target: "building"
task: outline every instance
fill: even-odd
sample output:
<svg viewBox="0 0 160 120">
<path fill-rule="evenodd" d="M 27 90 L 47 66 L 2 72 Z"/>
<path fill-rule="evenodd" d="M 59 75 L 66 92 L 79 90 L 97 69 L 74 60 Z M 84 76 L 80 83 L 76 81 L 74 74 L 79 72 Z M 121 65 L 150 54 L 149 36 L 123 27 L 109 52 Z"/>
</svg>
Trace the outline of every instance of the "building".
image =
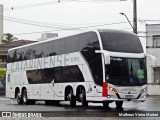
<svg viewBox="0 0 160 120">
<path fill-rule="evenodd" d="M 46 40 L 52 38 L 58 37 L 58 33 L 42 33 L 42 35 L 40 39 L 40 41 Z"/>
<path fill-rule="evenodd" d="M 0 44 L 1 42 L 1 38 L 3 34 L 3 5 L 0 4 Z"/>
<path fill-rule="evenodd" d="M 7 55 L 8 50 L 11 48 L 17 47 L 20 46 L 27 44 L 29 44 L 37 41 L 23 40 L 17 40 L 19 41 L 15 41 L 4 44 L 0 44 L 0 69 L 5 69 L 6 65 Z"/>
<path fill-rule="evenodd" d="M 148 77 L 147 75 L 148 79 L 148 94 L 151 95 L 160 95 L 160 24 L 146 24 L 146 53 L 152 55 L 152 57 L 147 57 L 147 71 Z"/>
</svg>

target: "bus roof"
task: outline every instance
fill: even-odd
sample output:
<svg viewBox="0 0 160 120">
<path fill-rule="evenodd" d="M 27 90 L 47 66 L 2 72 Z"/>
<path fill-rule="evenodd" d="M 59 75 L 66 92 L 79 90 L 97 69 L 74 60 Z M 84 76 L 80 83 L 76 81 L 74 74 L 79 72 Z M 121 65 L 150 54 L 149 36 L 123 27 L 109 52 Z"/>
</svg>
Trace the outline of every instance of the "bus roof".
<svg viewBox="0 0 160 120">
<path fill-rule="evenodd" d="M 94 33 L 100 32 L 98 33 L 105 32 L 109 33 L 107 32 L 112 33 L 119 33 L 130 34 L 136 36 L 136 34 L 130 32 L 118 30 L 110 29 L 93 29 L 95 30 L 90 30 L 83 32 L 78 33 L 65 36 L 54 38 L 49 39 L 42 41 L 37 42 L 29 44 L 16 47 L 9 49 L 8 52 L 13 50 L 25 47 L 34 45 L 47 42 L 55 40 L 58 40 L 64 38 L 70 37 L 81 34 L 89 32 L 96 32 Z"/>
<path fill-rule="evenodd" d="M 55 40 L 59 40 L 60 39 L 69 37 L 81 34 L 89 32 L 98 32 L 98 30 L 89 30 L 91 31 L 87 31 L 74 34 L 64 36 L 55 38 L 51 38 L 43 41 L 40 41 L 29 44 L 16 47 L 9 49 L 8 52 L 13 50 L 25 47 L 34 45 L 47 42 Z"/>
</svg>

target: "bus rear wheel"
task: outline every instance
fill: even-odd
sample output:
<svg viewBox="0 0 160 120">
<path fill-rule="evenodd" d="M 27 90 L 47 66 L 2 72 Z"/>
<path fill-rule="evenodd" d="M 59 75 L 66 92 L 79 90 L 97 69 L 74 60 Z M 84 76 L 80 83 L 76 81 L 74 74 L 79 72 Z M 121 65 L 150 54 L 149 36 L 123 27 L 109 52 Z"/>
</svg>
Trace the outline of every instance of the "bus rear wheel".
<svg viewBox="0 0 160 120">
<path fill-rule="evenodd" d="M 67 94 L 67 98 L 69 101 L 71 106 L 74 107 L 76 106 L 76 99 L 74 95 L 73 94 L 73 90 L 72 89 L 68 89 Z"/>
<path fill-rule="evenodd" d="M 79 99 L 82 103 L 83 108 L 84 107 L 87 107 L 88 106 L 88 102 L 86 100 L 86 93 L 84 88 L 80 88 L 79 95 Z"/>
<path fill-rule="evenodd" d="M 27 94 L 27 90 L 25 90 L 27 89 L 23 90 L 22 95 L 23 104 L 27 105 L 31 105 L 35 104 L 36 101 L 34 100 L 28 100 Z"/>
<path fill-rule="evenodd" d="M 123 102 L 124 101 L 115 101 L 117 109 L 118 108 L 122 108 Z"/>
<path fill-rule="evenodd" d="M 17 103 L 21 105 L 23 104 L 22 96 L 21 95 L 19 89 L 16 94 Z"/>
<path fill-rule="evenodd" d="M 22 91 L 22 96 L 23 102 L 24 104 L 28 104 L 27 101 L 28 103 L 27 91 L 26 89 Z"/>
</svg>

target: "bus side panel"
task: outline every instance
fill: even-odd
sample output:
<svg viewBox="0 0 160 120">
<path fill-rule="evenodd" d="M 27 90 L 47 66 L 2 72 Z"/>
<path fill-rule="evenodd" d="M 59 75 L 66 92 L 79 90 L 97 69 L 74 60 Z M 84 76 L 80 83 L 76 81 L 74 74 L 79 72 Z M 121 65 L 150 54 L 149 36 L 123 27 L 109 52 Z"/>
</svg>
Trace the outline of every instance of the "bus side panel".
<svg viewBox="0 0 160 120">
<path fill-rule="evenodd" d="M 31 99 L 40 99 L 41 97 L 41 93 L 40 84 L 32 84 L 28 86 L 32 86 L 32 94 Z"/>
<path fill-rule="evenodd" d="M 40 87 L 41 91 L 41 99 L 44 100 L 54 100 L 55 99 L 55 95 L 54 95 L 55 93 L 54 88 L 54 84 L 50 83 L 48 84 L 41 84 L 41 89 Z"/>
<path fill-rule="evenodd" d="M 10 74 L 6 74 L 6 97 L 10 98 L 11 96 L 11 87 L 10 78 Z"/>
<path fill-rule="evenodd" d="M 88 65 L 86 64 L 85 64 L 81 67 L 79 67 L 81 70 L 85 79 L 84 85 L 86 92 L 86 98 L 88 101 L 92 101 L 96 94 L 97 86 L 94 81 L 90 70 Z"/>
<path fill-rule="evenodd" d="M 9 88 L 10 90 L 10 98 L 15 98 L 15 84 L 16 78 L 16 74 L 13 74 L 13 72 L 10 76 L 10 81 L 11 79 L 9 87 L 10 86 Z"/>
<path fill-rule="evenodd" d="M 64 89 L 63 91 L 63 84 L 65 83 L 54 83 L 54 90 L 55 96 L 55 100 L 64 100 L 64 91 L 63 93 Z"/>
</svg>

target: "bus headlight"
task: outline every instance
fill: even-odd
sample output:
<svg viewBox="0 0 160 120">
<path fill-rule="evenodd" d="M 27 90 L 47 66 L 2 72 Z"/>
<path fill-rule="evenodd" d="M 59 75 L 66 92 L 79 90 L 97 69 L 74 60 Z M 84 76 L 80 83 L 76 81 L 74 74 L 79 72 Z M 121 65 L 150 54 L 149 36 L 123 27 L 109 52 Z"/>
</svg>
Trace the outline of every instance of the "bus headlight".
<svg viewBox="0 0 160 120">
<path fill-rule="evenodd" d="M 115 88 L 109 87 L 108 90 L 115 94 L 118 93 L 116 89 Z"/>
<path fill-rule="evenodd" d="M 146 92 L 146 88 L 145 88 L 141 90 L 140 93 L 140 94 L 144 94 L 142 93 Z"/>
</svg>

